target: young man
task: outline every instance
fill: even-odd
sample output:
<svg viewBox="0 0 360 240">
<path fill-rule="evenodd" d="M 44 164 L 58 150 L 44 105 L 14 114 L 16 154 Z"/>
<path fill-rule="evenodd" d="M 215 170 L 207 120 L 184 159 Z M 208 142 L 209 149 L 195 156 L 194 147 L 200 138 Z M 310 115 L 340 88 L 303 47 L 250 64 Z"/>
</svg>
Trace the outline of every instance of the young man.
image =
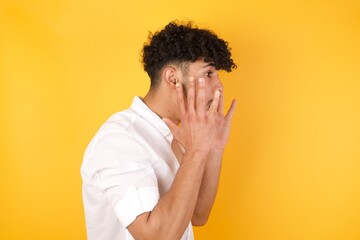
<svg viewBox="0 0 360 240">
<path fill-rule="evenodd" d="M 193 239 L 192 225 L 200 226 L 205 224 L 209 216 L 217 191 L 223 152 L 229 137 L 231 120 L 235 109 L 235 100 L 224 116 L 223 109 L 223 87 L 218 76 L 218 70 L 225 70 L 229 72 L 236 67 L 232 59 L 227 43 L 210 31 L 196 28 L 189 24 L 182 25 L 172 21 L 162 30 L 150 36 L 149 41 L 144 47 L 142 55 L 143 65 L 151 80 L 150 90 L 144 98 L 135 97 L 130 109 L 114 114 L 104 123 L 87 148 L 81 170 L 83 182 L 83 194 L 88 240 L 135 239 L 170 240 L 177 239 L 188 240 Z"/>
</svg>

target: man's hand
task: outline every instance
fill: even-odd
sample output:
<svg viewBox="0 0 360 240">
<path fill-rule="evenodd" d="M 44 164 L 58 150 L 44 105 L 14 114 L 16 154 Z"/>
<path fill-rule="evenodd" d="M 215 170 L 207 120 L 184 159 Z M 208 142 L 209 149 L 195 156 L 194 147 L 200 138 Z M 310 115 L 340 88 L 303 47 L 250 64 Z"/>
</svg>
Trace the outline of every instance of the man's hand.
<svg viewBox="0 0 360 240">
<path fill-rule="evenodd" d="M 208 151 L 210 150 L 223 151 L 229 139 L 231 122 L 235 110 L 236 100 L 233 100 L 231 106 L 225 116 L 223 113 L 223 96 L 219 91 L 215 91 L 211 105 L 208 110 L 206 109 L 205 82 L 203 78 L 198 78 L 198 89 L 197 96 L 195 96 L 195 81 L 193 77 L 188 80 L 187 93 L 187 100 L 185 102 L 183 90 L 181 84 L 177 83 L 176 88 L 178 106 L 180 115 L 181 127 L 179 127 L 169 119 L 163 119 L 170 129 L 175 139 L 187 150 L 194 147 L 200 150 Z"/>
<path fill-rule="evenodd" d="M 207 109 L 207 103 L 205 93 L 205 87 L 206 81 L 202 78 L 198 78 L 198 90 L 196 95 L 195 92 L 195 79 L 191 77 L 188 81 L 187 90 L 187 101 L 185 101 L 182 87 L 180 83 L 176 84 L 177 101 L 180 115 L 181 127 L 179 127 L 169 119 L 163 119 L 168 126 L 173 134 L 174 138 L 184 147 L 186 151 L 193 150 L 205 152 L 209 152 L 213 146 L 215 138 L 224 138 L 217 130 L 217 124 L 224 124 L 219 117 L 219 113 L 217 111 L 219 107 L 220 99 L 220 92 L 216 92 L 213 100 L 209 109 Z"/>
</svg>

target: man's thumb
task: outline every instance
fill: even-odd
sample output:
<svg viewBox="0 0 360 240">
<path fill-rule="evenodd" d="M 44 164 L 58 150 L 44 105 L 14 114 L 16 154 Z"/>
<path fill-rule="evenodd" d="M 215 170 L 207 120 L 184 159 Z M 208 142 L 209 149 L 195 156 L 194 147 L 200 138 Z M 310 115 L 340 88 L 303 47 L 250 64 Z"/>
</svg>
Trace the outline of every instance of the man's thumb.
<svg viewBox="0 0 360 240">
<path fill-rule="evenodd" d="M 176 138 L 178 137 L 178 133 L 179 127 L 169 119 L 168 118 L 164 118 L 162 119 L 169 128 L 172 133 L 175 139 Z"/>
</svg>

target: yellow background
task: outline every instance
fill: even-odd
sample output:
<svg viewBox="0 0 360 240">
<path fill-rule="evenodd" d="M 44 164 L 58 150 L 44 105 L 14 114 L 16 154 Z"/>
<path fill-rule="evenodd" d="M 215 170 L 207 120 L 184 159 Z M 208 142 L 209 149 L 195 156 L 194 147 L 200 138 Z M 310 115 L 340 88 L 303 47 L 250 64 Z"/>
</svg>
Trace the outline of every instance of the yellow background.
<svg viewBox="0 0 360 240">
<path fill-rule="evenodd" d="M 234 73 L 221 75 L 226 89 L 227 106 L 234 97 L 239 103 L 234 119 L 231 138 L 225 157 L 219 193 L 209 223 L 204 227 L 195 229 L 197 240 L 222 239 L 273 240 L 311 239 L 318 240 L 360 240 L 360 2 L 356 0 L 332 1 L 269 1 L 255 0 L 189 1 L 136 1 L 106 0 L 102 1 L 58 0 L 0 0 L 0 144 L 0 239 L 86 239 L 81 193 L 80 167 L 84 150 L 100 125 L 113 113 L 129 106 L 134 95 L 144 96 L 150 83 L 139 62 L 140 51 L 149 31 L 158 30 L 174 19 L 192 20 L 202 27 L 211 28 L 230 43 L 238 68 Z"/>
</svg>

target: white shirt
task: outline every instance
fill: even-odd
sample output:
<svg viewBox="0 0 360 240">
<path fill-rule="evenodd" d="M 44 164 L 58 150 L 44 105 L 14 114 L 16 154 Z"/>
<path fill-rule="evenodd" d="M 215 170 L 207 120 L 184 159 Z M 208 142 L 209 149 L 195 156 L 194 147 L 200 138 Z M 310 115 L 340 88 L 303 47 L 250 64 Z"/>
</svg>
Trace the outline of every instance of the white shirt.
<svg viewBox="0 0 360 240">
<path fill-rule="evenodd" d="M 135 97 L 130 109 L 112 115 L 101 127 L 87 147 L 81 169 L 81 174 L 83 182 L 83 199 L 86 221 L 87 235 L 89 240 L 126 240 L 134 239 L 126 228 L 142 213 L 151 211 L 155 206 L 160 198 L 169 190 L 179 167 L 179 164 L 171 148 L 172 135 L 169 129 L 162 119 L 148 108 L 139 97 Z M 181 240 L 194 240 L 191 221 Z"/>
</svg>

